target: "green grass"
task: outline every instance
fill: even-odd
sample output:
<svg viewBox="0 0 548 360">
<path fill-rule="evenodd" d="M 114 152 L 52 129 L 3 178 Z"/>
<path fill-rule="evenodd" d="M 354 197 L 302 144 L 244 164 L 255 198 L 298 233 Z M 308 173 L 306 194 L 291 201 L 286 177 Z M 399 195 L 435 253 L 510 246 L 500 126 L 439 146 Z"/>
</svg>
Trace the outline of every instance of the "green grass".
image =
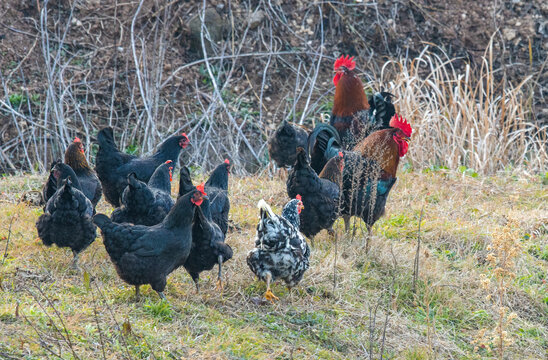
<svg viewBox="0 0 548 360">
<path fill-rule="evenodd" d="M 509 358 L 542 358 L 548 349 L 548 309 L 548 299 L 546 279 L 548 235 L 545 229 L 548 191 L 539 179 L 470 176 L 440 168 L 423 173 L 410 171 L 401 174 L 388 200 L 385 216 L 374 226 L 371 250 L 367 255 L 363 249 L 363 234 L 359 227 L 355 237 L 343 233 L 342 223 L 335 224 L 339 236 L 336 255 L 337 287 L 333 289 L 334 244 L 326 233 L 318 234 L 311 258 L 311 266 L 301 283 L 290 291 L 281 283 L 275 283 L 272 290 L 281 300 L 273 305 L 260 301 L 266 285 L 254 279 L 245 262 L 246 253 L 252 246 L 258 214 L 255 203 L 263 197 L 278 213 L 286 200 L 284 181 L 277 179 L 230 179 L 231 220 L 235 227 L 226 238 L 236 254 L 225 266 L 226 286 L 222 294 L 215 290 L 215 271 L 201 274 L 201 293 L 197 295 L 193 282 L 182 268 L 170 275 L 165 293 L 169 302 L 162 301 L 149 286 L 141 286 L 141 302 L 135 302 L 134 289 L 119 279 L 99 237 L 81 256 L 81 274 L 70 269 L 71 254 L 69 250 L 43 246 L 37 238 L 34 224 L 42 209 L 18 200 L 23 192 L 40 188 L 45 176 L 24 176 L 2 177 L 0 184 L 0 217 L 5 225 L 0 230 L 0 251 L 3 256 L 8 236 L 10 240 L 4 263 L 0 268 L 0 353 L 27 359 L 55 358 L 70 359 L 120 358 L 139 359 L 219 358 L 224 359 L 360 359 L 368 357 L 369 349 L 377 359 L 381 351 L 383 326 L 388 315 L 384 354 L 387 359 L 424 359 L 445 358 L 468 359 L 493 358 L 484 350 L 475 351 L 471 342 L 481 328 L 491 328 L 496 324 L 497 312 L 480 285 L 479 276 L 492 271 L 485 259 L 491 232 L 509 219 L 517 220 L 522 231 L 522 253 L 517 262 L 516 278 L 509 284 L 507 306 L 519 315 L 508 330 L 514 342 L 506 352 Z M 424 205 L 421 227 L 420 273 L 416 292 L 412 292 L 413 262 L 418 236 L 419 213 Z M 112 208 L 101 201 L 98 211 L 109 214 Z"/>
</svg>

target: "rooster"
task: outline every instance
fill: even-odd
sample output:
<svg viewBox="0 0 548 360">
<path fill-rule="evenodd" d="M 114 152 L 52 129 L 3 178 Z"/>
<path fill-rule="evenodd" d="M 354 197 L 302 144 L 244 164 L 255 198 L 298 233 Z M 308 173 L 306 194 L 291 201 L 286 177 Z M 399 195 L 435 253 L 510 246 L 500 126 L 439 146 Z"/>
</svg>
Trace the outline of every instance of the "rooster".
<svg viewBox="0 0 548 360">
<path fill-rule="evenodd" d="M 306 148 L 307 144 L 308 134 L 306 131 L 299 127 L 292 125 L 285 120 L 284 119 L 272 136 L 268 140 L 268 149 L 270 157 L 276 164 L 280 168 L 285 168 L 294 165 L 296 158 L 296 148 L 301 147 Z"/>
<path fill-rule="evenodd" d="M 294 198 L 297 194 L 301 194 L 304 208 L 300 215 L 300 229 L 303 234 L 313 240 L 314 236 L 323 229 L 327 229 L 333 235 L 332 226 L 339 214 L 339 191 L 342 180 L 341 172 L 344 167 L 344 161 L 342 157 L 342 152 L 327 163 L 320 176 L 310 167 L 306 153 L 304 149 L 300 147 L 297 150 L 297 159 L 293 168 L 288 177 L 287 184 L 287 192 L 290 198 Z"/>
<path fill-rule="evenodd" d="M 112 222 L 121 223 L 130 223 L 151 226 L 159 223 L 163 220 L 174 204 L 174 202 L 171 197 L 171 186 L 173 165 L 170 159 L 157 168 L 150 178 L 147 184 L 137 179 L 134 173 L 129 174 L 127 178 L 128 185 L 124 190 L 121 197 L 122 206 L 114 210 L 111 215 Z"/>
<path fill-rule="evenodd" d="M 400 158 L 406 154 L 408 150 L 409 142 L 412 132 L 412 128 L 406 119 L 396 114 L 390 121 L 390 128 L 377 131 L 361 141 L 354 147 L 353 151 L 359 153 L 364 157 L 373 159 L 379 163 L 388 176 L 395 177 Z"/>
<path fill-rule="evenodd" d="M 192 246 L 192 225 L 196 208 L 202 204 L 205 194 L 201 188 L 190 192 L 179 198 L 169 213 L 161 223 L 153 226 L 135 225 L 125 223 L 119 224 L 112 222 L 105 214 L 98 214 L 93 217 L 93 221 L 101 230 L 105 247 L 119 275 L 125 282 L 135 286 L 136 299 L 139 299 L 139 285 L 150 284 L 162 299 L 166 299 L 163 293 L 166 285 L 168 275 L 186 262 Z"/>
<path fill-rule="evenodd" d="M 299 198 L 290 200 L 284 207 L 281 216 L 276 215 L 264 200 L 260 200 L 258 204 L 260 211 L 260 218 L 257 228 L 257 234 L 255 240 L 255 248 L 250 251 L 247 256 L 247 263 L 252 272 L 262 281 L 266 281 L 267 289 L 264 297 L 272 303 L 280 299 L 273 294 L 270 287 L 271 283 L 277 279 L 283 279 L 290 288 L 298 284 L 309 267 L 310 248 L 304 237 L 299 231 L 299 214 L 303 206 Z"/>
<path fill-rule="evenodd" d="M 55 244 L 59 247 L 69 247 L 73 253 L 73 268 L 78 269 L 78 257 L 79 253 L 88 247 L 96 239 L 96 226 L 92 223 L 93 207 L 90 201 L 82 192 L 78 178 L 72 169 L 68 165 L 58 162 L 53 169 L 53 175 L 57 182 L 57 190 L 48 201 L 44 210 L 44 214 L 39 217 L 36 223 L 38 234 L 44 245 L 49 246 Z"/>
<path fill-rule="evenodd" d="M 115 207 L 120 207 L 120 197 L 127 184 L 127 177 L 130 173 L 134 173 L 137 179 L 144 182 L 148 182 L 156 168 L 168 160 L 177 163 L 180 151 L 188 146 L 189 140 L 185 133 L 170 137 L 160 144 L 156 153 L 148 157 L 138 157 L 120 152 L 115 143 L 112 128 L 108 127 L 99 131 L 97 139 L 99 145 L 99 149 L 96 156 L 96 171 L 103 187 L 105 198 L 109 203 Z"/>
<path fill-rule="evenodd" d="M 396 112 L 391 100 L 393 95 L 387 92 L 378 92 L 368 98 L 363 89 L 363 85 L 355 71 L 356 64 L 352 58 L 341 56 L 334 64 L 335 75 L 333 79 L 335 86 L 335 93 L 332 112 L 329 124 L 319 123 L 311 133 L 308 140 L 308 152 L 311 158 L 311 167 L 318 173 L 322 170 L 327 161 L 338 154 L 342 150 L 350 150 L 356 143 L 376 130 L 388 128 L 390 119 Z"/>
<path fill-rule="evenodd" d="M 369 241 L 372 225 L 383 215 L 388 195 L 396 180 L 396 175 L 399 159 L 407 153 L 409 140 L 412 133 L 412 129 L 408 122 L 400 116 L 396 115 L 391 120 L 389 129 L 380 130 L 373 133 L 356 145 L 352 152 L 345 152 L 346 163 L 343 178 L 341 213 L 345 222 L 345 230 L 349 230 L 349 221 L 351 216 L 359 216 L 366 224 L 368 231 L 366 246 L 366 252 L 369 248 Z"/>
</svg>

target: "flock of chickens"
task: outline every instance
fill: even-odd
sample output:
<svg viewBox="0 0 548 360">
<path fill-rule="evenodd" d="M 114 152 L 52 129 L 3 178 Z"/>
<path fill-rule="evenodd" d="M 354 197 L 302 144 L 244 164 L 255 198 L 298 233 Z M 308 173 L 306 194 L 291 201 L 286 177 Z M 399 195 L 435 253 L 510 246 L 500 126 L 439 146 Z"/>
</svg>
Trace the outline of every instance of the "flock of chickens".
<svg viewBox="0 0 548 360">
<path fill-rule="evenodd" d="M 149 284 L 163 300 L 167 276 L 177 268 L 184 267 L 195 282 L 199 292 L 199 274 L 218 265 L 218 287 L 222 288 L 222 264 L 234 256 L 231 247 L 225 243 L 230 207 L 228 183 L 231 166 L 228 158 L 214 170 L 205 184 L 193 185 L 188 167 L 181 167 L 177 201 L 170 196 L 173 170 L 181 151 L 190 144 L 185 134 L 170 137 L 161 144 L 155 154 L 149 157 L 138 157 L 121 152 L 116 145 L 112 128 L 105 128 L 99 131 L 95 172 L 88 164 L 81 141 L 77 137 L 66 150 L 64 163 L 58 160 L 52 163 L 49 177 L 43 189 L 44 213 L 36 222 L 39 238 L 48 246 L 70 247 L 74 255 L 73 266 L 78 268 L 78 255 L 96 239 L 96 227 L 100 227 L 105 248 L 119 275 L 126 283 L 133 285 L 138 299 L 140 285 Z M 254 247 L 248 254 L 247 263 L 252 272 L 267 284 L 266 299 L 272 302 L 278 299 L 270 289 L 270 283 L 280 278 L 290 287 L 297 285 L 308 268 L 311 251 L 304 236 L 311 238 L 324 229 L 333 234 L 332 226 L 339 216 L 343 217 L 348 232 L 351 216 L 361 217 L 371 232 L 371 227 L 384 212 L 387 197 L 394 183 L 399 160 L 407 151 L 412 129 L 406 120 L 397 115 L 389 93 L 381 92 L 367 98 L 356 72 L 353 58 L 341 56 L 334 64 L 336 88 L 330 124 L 320 123 L 309 133 L 284 121 L 268 141 L 270 155 L 280 168 L 293 167 L 287 178 L 287 191 L 289 198 L 280 215 L 276 215 L 263 199 L 258 204 L 260 215 Z M 95 208 L 103 193 L 106 200 L 115 208 L 110 217 L 96 213 Z"/>
</svg>

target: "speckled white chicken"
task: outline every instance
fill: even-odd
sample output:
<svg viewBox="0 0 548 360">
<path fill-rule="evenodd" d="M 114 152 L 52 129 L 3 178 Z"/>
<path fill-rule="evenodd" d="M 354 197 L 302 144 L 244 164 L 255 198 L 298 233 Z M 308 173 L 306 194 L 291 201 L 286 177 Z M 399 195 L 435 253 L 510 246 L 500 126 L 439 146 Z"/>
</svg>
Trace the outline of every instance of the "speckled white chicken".
<svg viewBox="0 0 548 360">
<path fill-rule="evenodd" d="M 299 214 L 303 206 L 299 194 L 296 199 L 292 199 L 285 205 L 281 216 L 276 215 L 264 200 L 260 200 L 258 204 L 260 211 L 260 218 L 257 228 L 257 234 L 255 240 L 255 248 L 248 253 L 247 263 L 253 273 L 261 280 L 266 282 L 267 290 L 264 295 L 266 299 L 272 302 L 279 299 L 272 292 L 270 288 L 271 282 L 280 279 L 284 280 L 290 289 L 301 281 L 304 273 L 309 267 L 310 249 L 304 237 L 299 230 Z"/>
</svg>

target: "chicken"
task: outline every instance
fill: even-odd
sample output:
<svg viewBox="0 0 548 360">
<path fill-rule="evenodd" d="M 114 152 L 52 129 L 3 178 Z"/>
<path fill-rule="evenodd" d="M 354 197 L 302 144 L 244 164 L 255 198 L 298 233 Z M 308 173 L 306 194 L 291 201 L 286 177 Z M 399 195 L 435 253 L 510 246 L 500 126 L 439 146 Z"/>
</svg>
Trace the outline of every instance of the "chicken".
<svg viewBox="0 0 548 360">
<path fill-rule="evenodd" d="M 49 246 L 55 244 L 59 247 L 69 247 L 72 251 L 74 256 L 72 266 L 77 269 L 78 267 L 78 255 L 92 243 L 96 237 L 96 227 L 92 222 L 93 206 L 89 199 L 82 193 L 78 178 L 72 169 L 68 165 L 58 162 L 53 169 L 53 175 L 57 182 L 58 189 L 48 201 L 45 207 L 44 213 L 38 219 L 36 223 L 38 234 L 44 245 Z"/>
<path fill-rule="evenodd" d="M 344 149 L 349 149 L 353 147 L 356 142 L 366 137 L 374 131 L 385 128 L 388 128 L 390 119 L 395 113 L 395 109 L 391 101 L 392 94 L 385 92 L 377 93 L 368 99 L 364 91 L 362 82 L 355 71 L 356 65 L 353 58 L 342 56 L 334 62 L 335 75 L 333 81 L 336 86 L 332 111 L 330 121 L 330 125 L 334 126 L 339 133 L 342 143 Z"/>
<path fill-rule="evenodd" d="M 173 164 L 170 159 L 157 168 L 151 177 L 147 184 L 137 179 L 134 173 L 129 174 L 127 179 L 128 185 L 124 190 L 121 197 L 122 206 L 114 210 L 111 215 L 112 221 L 119 223 L 130 223 L 151 226 L 160 223 L 165 217 L 173 206 L 174 202 L 171 196 L 171 187 Z"/>
<path fill-rule="evenodd" d="M 177 268 L 185 263 L 190 252 L 192 244 L 192 225 L 196 208 L 202 204 L 205 194 L 197 189 L 179 198 L 162 223 L 153 226 L 135 225 L 125 223 L 119 224 L 112 222 L 105 214 L 98 214 L 93 217 L 93 221 L 101 230 L 105 247 L 120 277 L 127 283 L 136 287 L 136 298 L 139 299 L 139 285 L 150 284 L 163 300 L 167 299 L 163 293 L 166 285 L 168 275 Z"/>
<path fill-rule="evenodd" d="M 84 154 L 84 148 L 80 140 L 77 136 L 72 143 L 67 148 L 65 155 L 65 163 L 73 169 L 80 183 L 81 189 L 84 194 L 92 203 L 94 210 L 102 195 L 102 186 L 97 176 L 93 170 L 89 165 Z"/>
<path fill-rule="evenodd" d="M 285 205 L 281 216 L 276 215 L 264 200 L 260 200 L 258 204 L 260 211 L 260 218 L 257 228 L 257 232 L 255 240 L 255 248 L 250 251 L 247 256 L 247 263 L 252 272 L 262 281 L 266 281 L 267 287 L 264 297 L 269 301 L 280 300 L 272 292 L 270 286 L 272 282 L 278 279 L 283 279 L 289 288 L 296 286 L 302 279 L 305 271 L 309 268 L 310 249 L 304 237 L 299 231 L 299 214 L 303 206 L 300 199 L 292 199 Z"/>
<path fill-rule="evenodd" d="M 366 250 L 369 250 L 369 241 L 372 225 L 383 215 L 388 195 L 396 180 L 396 174 L 400 157 L 404 156 L 408 149 L 408 142 L 412 133 L 412 129 L 408 122 L 400 116 L 395 115 L 390 122 L 391 128 L 377 131 L 356 145 L 352 152 L 345 152 L 346 165 L 343 174 L 343 200 L 341 206 L 341 211 L 345 224 L 345 230 L 349 230 L 349 221 L 351 216 L 359 216 L 366 224 L 368 231 Z"/>
<path fill-rule="evenodd" d="M 195 190 L 195 187 L 192 182 L 189 169 L 185 166 L 182 166 L 180 170 L 180 175 L 179 186 L 178 197 L 180 197 L 191 191 Z"/>
<path fill-rule="evenodd" d="M 50 166 L 50 172 L 47 180 L 42 189 L 42 199 L 41 204 L 45 205 L 48 201 L 55 193 L 57 190 L 57 180 L 54 175 L 54 169 L 56 164 L 61 163 L 61 159 L 56 159 L 58 160 L 53 161 Z M 45 206 L 44 209 L 45 211 Z"/>
<path fill-rule="evenodd" d="M 270 157 L 276 164 L 279 168 L 283 168 L 291 166 L 295 163 L 296 157 L 296 148 L 301 147 L 306 148 L 307 144 L 308 134 L 306 131 L 299 127 L 292 125 L 285 120 L 284 119 L 280 125 L 268 140 L 268 149 Z"/>
<path fill-rule="evenodd" d="M 197 292 L 199 292 L 199 276 L 201 272 L 211 270 L 215 264 L 219 264 L 217 285 L 222 291 L 222 264 L 233 257 L 233 253 L 232 248 L 224 242 L 225 237 L 216 223 L 212 221 L 210 209 L 210 201 L 206 196 L 201 206 L 196 210 L 192 227 L 192 248 L 184 266 L 187 271 L 191 276 L 196 285 Z M 198 189 L 203 189 L 204 185 L 202 184 L 197 186 Z"/>
<path fill-rule="evenodd" d="M 332 234 L 332 226 L 339 214 L 339 191 L 341 183 L 341 172 L 344 164 L 342 156 L 335 157 L 326 164 L 326 170 L 322 172 L 322 177 L 318 176 L 314 170 L 309 165 L 306 153 L 303 148 L 297 148 L 297 159 L 294 167 L 290 173 L 286 184 L 288 194 L 290 198 L 295 198 L 297 194 L 301 194 L 304 208 L 300 215 L 300 231 L 312 240 L 315 235 L 323 229 L 327 229 Z"/>
<path fill-rule="evenodd" d="M 108 127 L 98 132 L 98 139 L 99 149 L 96 156 L 96 172 L 101 182 L 106 200 L 115 207 L 120 207 L 120 197 L 127 184 L 127 177 L 130 173 L 134 173 L 137 179 L 146 183 L 150 178 L 157 167 L 168 160 L 170 160 L 176 164 L 181 150 L 187 147 L 189 143 L 188 137 L 184 133 L 177 136 L 171 136 L 160 145 L 156 153 L 148 157 L 138 157 L 120 152 L 115 144 L 112 128 Z"/>
<path fill-rule="evenodd" d="M 390 121 L 390 128 L 377 131 L 361 141 L 354 147 L 353 151 L 359 153 L 364 157 L 376 160 L 387 175 L 395 178 L 400 157 L 402 157 L 407 153 L 410 139 L 412 132 L 412 128 L 406 119 L 396 114 Z"/>
<path fill-rule="evenodd" d="M 343 180 L 341 206 L 341 214 L 345 222 L 345 232 L 349 231 L 351 216 L 358 216 L 363 220 L 368 230 L 369 234 L 366 241 L 366 252 L 369 248 L 369 239 L 372 225 L 383 215 L 388 195 L 396 180 L 395 177 L 387 176 L 375 160 L 363 158 L 360 154 L 352 152 L 345 152 L 345 170 L 343 173 Z"/>
<path fill-rule="evenodd" d="M 363 89 L 363 84 L 354 70 L 356 65 L 352 58 L 342 56 L 334 63 L 335 76 L 333 80 L 336 87 L 330 124 L 318 124 L 311 133 L 308 140 L 308 152 L 311 158 L 311 167 L 318 173 L 322 170 L 327 161 L 342 150 L 351 150 L 357 142 L 366 137 L 374 131 L 381 129 L 388 128 L 390 119 L 395 113 L 395 108 L 391 101 L 392 94 L 385 92 L 376 93 L 367 98 Z"/>
<path fill-rule="evenodd" d="M 205 184 L 205 190 L 208 194 L 210 201 L 211 215 L 213 220 L 219 227 L 224 235 L 226 235 L 228 228 L 228 218 L 230 207 L 230 202 L 228 196 L 228 180 L 231 166 L 229 160 L 225 159 L 224 163 L 217 166 L 210 176 L 210 177 Z"/>
</svg>

